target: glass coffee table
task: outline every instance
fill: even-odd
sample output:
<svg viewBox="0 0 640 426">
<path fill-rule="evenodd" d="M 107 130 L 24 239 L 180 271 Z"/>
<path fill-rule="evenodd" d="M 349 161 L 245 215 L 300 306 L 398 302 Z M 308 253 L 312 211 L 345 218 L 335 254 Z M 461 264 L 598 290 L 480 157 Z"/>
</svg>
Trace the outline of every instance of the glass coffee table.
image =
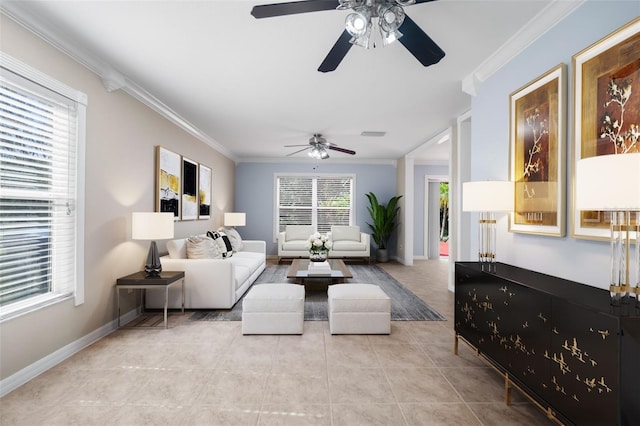
<svg viewBox="0 0 640 426">
<path fill-rule="evenodd" d="M 325 279 L 323 280 L 330 279 L 332 284 L 339 283 L 344 283 L 344 280 L 348 278 L 353 278 L 353 276 L 343 261 L 339 259 L 328 259 L 327 261 L 332 269 L 328 273 L 319 275 L 317 274 L 309 275 L 309 259 L 294 259 L 287 273 L 287 278 L 295 279 L 296 284 L 304 284 L 308 280 Z"/>
</svg>

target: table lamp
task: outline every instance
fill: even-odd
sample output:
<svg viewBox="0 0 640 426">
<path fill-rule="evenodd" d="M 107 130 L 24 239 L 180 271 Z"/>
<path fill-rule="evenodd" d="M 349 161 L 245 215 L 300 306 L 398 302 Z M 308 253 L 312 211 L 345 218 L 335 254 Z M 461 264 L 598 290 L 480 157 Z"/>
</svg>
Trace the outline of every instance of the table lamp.
<svg viewBox="0 0 640 426">
<path fill-rule="evenodd" d="M 467 182 L 463 183 L 463 211 L 474 212 L 480 212 L 478 238 L 478 256 L 482 269 L 491 272 L 495 272 L 496 221 L 495 216 L 495 212 L 508 212 L 513 211 L 514 205 L 514 186 L 513 182 L 507 181 L 479 181 L 475 182 Z"/>
<path fill-rule="evenodd" d="M 174 213 L 149 212 L 132 212 L 132 239 L 137 240 L 151 240 L 150 246 L 145 267 L 146 276 L 158 276 L 162 270 L 157 247 L 155 240 L 168 239 L 173 238 L 174 234 Z"/>
<path fill-rule="evenodd" d="M 576 165 L 575 184 L 575 209 L 580 210 L 611 212 L 610 230 L 611 270 L 610 292 L 612 304 L 617 305 L 623 302 L 637 303 L 640 292 L 640 223 L 640 152 L 630 154 L 615 154 L 590 157 L 579 160 Z M 635 211 L 635 224 L 631 218 Z"/>
<path fill-rule="evenodd" d="M 230 212 L 228 213 L 224 213 L 224 226 L 227 227 L 246 226 L 246 213 L 240 212 Z"/>
</svg>

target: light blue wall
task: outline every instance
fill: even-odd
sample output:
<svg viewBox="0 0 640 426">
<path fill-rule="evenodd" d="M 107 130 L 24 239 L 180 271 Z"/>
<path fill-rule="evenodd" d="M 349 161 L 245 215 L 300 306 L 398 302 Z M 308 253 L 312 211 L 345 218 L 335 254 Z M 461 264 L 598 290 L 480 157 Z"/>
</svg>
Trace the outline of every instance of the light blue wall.
<svg viewBox="0 0 640 426">
<path fill-rule="evenodd" d="M 509 94 L 561 63 L 565 63 L 568 69 L 567 176 L 567 237 L 559 238 L 509 233 L 506 217 L 498 220 L 497 257 L 499 261 L 592 285 L 601 288 L 608 288 L 609 253 L 607 243 L 570 238 L 571 178 L 572 126 L 572 56 L 640 15 L 640 1 L 589 0 L 483 83 L 479 96 L 472 98 L 472 115 L 471 180 L 495 180 L 508 178 L 509 127 Z M 470 230 L 475 237 L 478 228 L 474 227 Z"/>
<path fill-rule="evenodd" d="M 379 201 L 386 203 L 392 196 L 396 195 L 396 167 L 389 164 L 333 164 L 324 162 L 320 164 L 315 171 L 313 163 L 239 163 L 236 168 L 235 210 L 247 212 L 247 225 L 239 229 L 243 238 L 267 241 L 267 255 L 277 255 L 277 247 L 273 238 L 274 220 L 274 206 L 275 194 L 274 190 L 275 174 L 280 173 L 308 173 L 323 174 L 336 173 L 355 174 L 355 199 L 356 203 L 355 218 L 356 223 L 363 231 L 368 232 L 369 213 L 366 208 L 368 202 L 365 194 L 369 192 L 375 193 Z"/>
<path fill-rule="evenodd" d="M 424 249 L 425 217 L 425 176 L 449 176 L 449 166 L 417 165 L 414 168 L 414 228 L 413 232 L 414 236 L 414 245 L 413 256 L 420 257 L 426 256 Z"/>
</svg>

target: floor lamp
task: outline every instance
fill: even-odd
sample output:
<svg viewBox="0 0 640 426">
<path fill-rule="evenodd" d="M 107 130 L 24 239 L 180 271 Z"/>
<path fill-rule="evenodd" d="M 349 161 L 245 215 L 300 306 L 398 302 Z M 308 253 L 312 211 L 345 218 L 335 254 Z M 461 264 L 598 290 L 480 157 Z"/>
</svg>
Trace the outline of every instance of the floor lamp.
<svg viewBox="0 0 640 426">
<path fill-rule="evenodd" d="M 162 268 L 157 247 L 155 240 L 169 239 L 174 237 L 174 213 L 148 212 L 132 212 L 132 239 L 137 240 L 151 240 L 146 262 L 145 269 L 147 276 L 156 276 L 160 275 Z"/>
<path fill-rule="evenodd" d="M 479 181 L 463 183 L 463 211 L 474 212 L 480 212 L 478 235 L 478 258 L 483 271 L 495 272 L 496 268 L 496 255 L 495 251 L 496 241 L 496 222 L 495 213 L 500 212 L 508 212 L 513 211 L 514 205 L 514 186 L 513 182 L 507 181 Z"/>
<path fill-rule="evenodd" d="M 575 184 L 575 209 L 580 210 L 610 212 L 611 217 L 610 226 L 610 292 L 612 304 L 617 305 L 628 302 L 636 306 L 640 295 L 640 222 L 640 152 L 631 154 L 603 155 L 579 160 L 576 165 Z"/>
</svg>

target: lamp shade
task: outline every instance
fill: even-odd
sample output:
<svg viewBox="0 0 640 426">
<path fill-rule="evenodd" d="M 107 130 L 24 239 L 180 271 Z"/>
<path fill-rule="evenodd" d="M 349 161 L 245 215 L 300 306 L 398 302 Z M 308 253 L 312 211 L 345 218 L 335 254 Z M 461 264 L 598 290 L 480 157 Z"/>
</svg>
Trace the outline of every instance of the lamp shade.
<svg viewBox="0 0 640 426">
<path fill-rule="evenodd" d="M 514 184 L 510 181 L 478 181 L 476 182 L 467 182 L 463 183 L 463 211 L 478 212 L 509 212 L 514 210 Z"/>
<path fill-rule="evenodd" d="M 618 154 L 589 157 L 579 160 L 576 165 L 575 182 L 575 201 L 576 209 L 583 210 L 633 211 L 640 210 L 640 152 L 631 154 Z"/>
<path fill-rule="evenodd" d="M 137 240 L 154 240 L 169 239 L 174 237 L 174 213 L 148 212 L 132 212 L 132 239 Z"/>
<path fill-rule="evenodd" d="M 224 213 L 224 226 L 230 226 L 228 227 L 239 226 L 246 226 L 246 214 L 238 212 L 231 212 L 229 213 Z"/>
</svg>

